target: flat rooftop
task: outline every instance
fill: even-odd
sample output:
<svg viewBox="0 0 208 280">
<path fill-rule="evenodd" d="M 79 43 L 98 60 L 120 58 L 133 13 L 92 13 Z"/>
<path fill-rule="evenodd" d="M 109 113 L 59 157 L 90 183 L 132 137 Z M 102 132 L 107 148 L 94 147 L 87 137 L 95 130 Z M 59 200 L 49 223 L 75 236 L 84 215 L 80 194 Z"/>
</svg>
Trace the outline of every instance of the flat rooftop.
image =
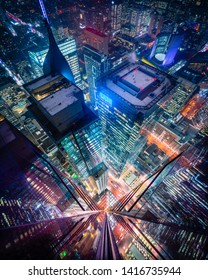
<svg viewBox="0 0 208 280">
<path fill-rule="evenodd" d="M 162 73 L 160 70 L 141 64 L 138 65 L 132 64 L 127 66 L 116 73 L 112 76 L 107 78 L 105 81 L 105 87 L 112 91 L 134 106 L 140 108 L 148 106 L 150 107 L 154 103 L 161 97 L 165 95 L 169 90 L 173 88 L 172 82 L 166 73 Z"/>
<path fill-rule="evenodd" d="M 124 81 L 126 81 L 130 84 L 135 86 L 139 90 L 143 90 L 149 85 L 155 81 L 156 79 L 155 77 L 151 77 L 151 76 L 143 72 L 137 68 L 134 69 L 122 77 L 123 82 Z"/>
<path fill-rule="evenodd" d="M 24 85 L 25 89 L 29 92 L 31 92 L 39 88 L 48 83 L 52 83 L 51 82 L 56 80 L 60 78 L 60 75 L 53 76 L 49 75 L 48 76 L 44 76 L 37 79 L 33 81 L 28 83 L 29 84 Z"/>
<path fill-rule="evenodd" d="M 102 33 L 101 32 L 90 27 L 86 27 L 84 30 L 88 32 L 92 33 L 103 38 L 106 38 L 108 36 L 106 34 Z"/>
<path fill-rule="evenodd" d="M 48 74 L 47 76 L 43 76 L 23 86 L 29 92 L 31 96 L 35 98 L 42 107 L 52 116 L 56 115 L 58 113 L 74 103 L 79 99 L 75 96 L 80 92 L 79 88 L 72 84 L 61 75 L 52 76 Z"/>
<path fill-rule="evenodd" d="M 56 92 L 63 90 L 63 94 L 65 92 L 64 89 L 67 89 L 70 93 L 70 91 L 75 90 L 76 87 L 74 86 L 67 80 L 62 76 L 60 75 L 52 76 L 50 75 L 46 75 L 48 76 L 43 76 L 39 78 L 24 85 L 24 88 L 38 101 L 42 100 L 47 97 Z M 76 90 L 79 91 L 78 87 Z"/>
<path fill-rule="evenodd" d="M 75 92 L 80 90 L 75 87 L 75 86 L 72 85 L 68 88 L 62 88 L 61 90 L 57 91 L 56 92 L 41 100 L 40 103 L 47 111 L 51 116 L 55 115 L 56 114 L 72 104 L 78 100 L 74 95 Z"/>
<path fill-rule="evenodd" d="M 54 139 L 54 140 L 59 142 L 63 140 L 66 136 L 67 134 L 71 134 L 72 132 L 76 132 L 82 129 L 86 126 L 89 126 L 89 124 L 98 120 L 98 118 L 90 109 L 85 106 L 84 105 L 83 111 L 84 109 L 84 116 L 80 119 L 74 122 L 73 125 L 70 126 L 67 131 L 61 132 L 57 130 L 57 129 L 52 122 L 50 122 L 47 118 L 41 111 L 38 107 L 37 104 L 34 103 L 30 105 L 30 110 L 32 113 L 32 114 L 36 116 L 40 123 L 44 125 L 51 133 L 51 134 Z"/>
</svg>

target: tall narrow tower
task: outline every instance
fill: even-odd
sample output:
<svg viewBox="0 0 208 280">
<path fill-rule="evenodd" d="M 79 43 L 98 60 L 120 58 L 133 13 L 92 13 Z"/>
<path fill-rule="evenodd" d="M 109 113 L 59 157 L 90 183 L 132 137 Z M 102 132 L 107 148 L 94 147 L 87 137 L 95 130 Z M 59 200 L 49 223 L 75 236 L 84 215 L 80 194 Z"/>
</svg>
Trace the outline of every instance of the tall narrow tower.
<svg viewBox="0 0 208 280">
<path fill-rule="evenodd" d="M 47 29 L 49 41 L 49 49 L 44 62 L 43 67 L 43 71 L 45 75 L 51 74 L 53 75 L 57 74 L 61 74 L 63 76 L 68 80 L 74 84 L 75 82 L 72 72 L 65 58 L 58 47 L 52 32 L 49 22 L 44 4 L 42 0 L 38 0 L 42 11 L 43 16 L 45 20 L 45 24 Z"/>
<path fill-rule="evenodd" d="M 46 20 L 49 25 L 49 21 L 46 11 L 44 4 L 42 0 L 39 0 L 39 2 L 41 9 L 44 19 L 46 19 Z"/>
</svg>

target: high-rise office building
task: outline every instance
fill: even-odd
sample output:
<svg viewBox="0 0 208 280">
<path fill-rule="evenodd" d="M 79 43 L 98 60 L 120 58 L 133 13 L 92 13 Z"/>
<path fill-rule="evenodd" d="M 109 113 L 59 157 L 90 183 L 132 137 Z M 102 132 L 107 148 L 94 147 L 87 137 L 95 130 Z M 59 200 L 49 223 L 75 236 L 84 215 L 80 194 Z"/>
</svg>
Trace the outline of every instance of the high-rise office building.
<svg viewBox="0 0 208 280">
<path fill-rule="evenodd" d="M 171 79 L 158 71 L 157 73 L 152 68 L 145 66 L 131 64 L 133 65 L 126 66 L 116 71 L 105 79 L 103 79 L 103 86 L 100 87 L 98 91 L 98 111 L 101 119 L 103 132 L 104 135 L 103 144 L 105 151 L 105 160 L 107 165 L 119 176 L 128 158 L 130 152 L 137 140 L 141 124 L 145 115 L 160 98 L 169 92 L 169 91 L 173 86 Z"/>
<path fill-rule="evenodd" d="M 108 173 L 107 168 L 103 162 L 102 162 L 99 164 L 94 168 L 90 171 L 90 173 L 96 184 L 98 189 L 98 194 L 99 194 L 105 190 L 107 185 L 108 175 Z"/>
<path fill-rule="evenodd" d="M 68 38 L 58 42 L 58 47 L 65 58 L 70 67 L 74 77 L 75 83 L 79 88 L 82 84 L 80 72 L 79 63 L 77 53 L 76 44 L 75 40 L 71 37 Z M 44 48 L 44 49 L 38 47 L 34 47 L 34 48 L 29 50 L 28 53 L 34 70 L 38 78 L 39 77 L 43 75 L 43 69 L 42 71 L 44 61 L 47 53 L 48 52 L 48 48 Z"/>
<path fill-rule="evenodd" d="M 154 187 L 148 189 L 144 195 L 140 198 L 139 202 L 130 212 L 134 216 L 150 222 L 159 222 L 159 228 L 154 230 L 153 224 L 148 226 L 142 223 L 140 225 L 143 231 L 148 228 L 149 235 L 155 242 L 159 242 L 160 246 L 174 259 L 205 258 L 207 253 L 204 249 L 207 243 L 207 239 L 206 228 L 208 223 L 207 216 L 208 206 L 206 200 L 206 190 L 207 179 L 205 173 L 207 166 L 207 162 L 205 159 L 207 156 L 206 152 L 199 154 L 199 150 L 194 147 L 190 147 L 176 160 L 171 163 L 169 167 L 166 167 L 154 183 Z M 197 239 L 200 239 L 200 245 L 194 254 L 193 245 L 197 247 Z M 172 244 L 168 245 L 167 238 L 171 234 Z M 179 241 L 183 239 L 183 242 Z"/>
<path fill-rule="evenodd" d="M 51 75 L 39 78 L 30 83 L 25 85 L 25 89 L 30 93 L 33 105 L 30 107 L 33 113 L 44 127 L 46 127 L 46 130 L 64 154 L 67 159 L 82 178 L 86 179 L 89 175 L 89 171 L 101 162 L 101 127 L 99 119 L 85 105 L 82 91 L 77 87 L 69 82 L 64 77 L 57 75 L 52 77 Z"/>
<path fill-rule="evenodd" d="M 49 50 L 47 54 L 44 38 L 46 34 L 37 5 L 29 0 L 10 1 L 1 1 L 0 15 L 1 19 L 0 30 L 0 67 L 0 105 L 0 144 L 0 259 L 107 259 L 207 259 L 208 238 L 207 169 L 208 104 L 207 91 L 208 58 L 206 50 L 207 36 L 207 4 L 203 0 L 161 1 L 148 0 L 78 1 L 75 6 L 71 1 L 53 1 L 39 0 L 49 37 Z M 77 83 L 79 65 L 69 56 L 76 47 L 69 34 L 74 34 L 78 45 L 79 60 L 83 66 L 81 70 L 89 90 L 83 98 L 82 86 Z M 26 56 L 28 49 L 34 64 L 32 69 Z M 19 86 L 9 83 L 5 75 L 10 76 Z M 24 89 L 21 85 L 32 79 L 36 79 L 26 84 Z M 184 38 L 178 33 L 179 29 L 183 30 Z M 43 4 L 48 4 L 48 15 Z M 33 266 L 33 273 L 38 270 Z M 179 267 L 176 274 L 181 272 Z"/>
<path fill-rule="evenodd" d="M 159 14 L 155 12 L 155 13 L 152 14 L 151 17 L 149 25 L 148 33 L 151 37 L 155 38 L 160 32 L 163 24 L 163 17 Z"/>
<path fill-rule="evenodd" d="M 122 22 L 121 23 L 122 15 L 122 1 L 120 0 L 116 0 L 111 2 L 111 33 L 114 34 L 120 31 Z"/>
<path fill-rule="evenodd" d="M 174 116 L 180 111 L 185 103 L 193 93 L 196 89 L 185 85 L 186 84 L 179 84 L 171 91 L 170 91 L 169 95 L 165 97 L 160 101 L 159 100 L 159 104 L 169 115 Z"/>
<path fill-rule="evenodd" d="M 83 49 L 84 53 L 84 58 L 86 71 L 90 97 L 90 104 L 94 107 L 92 108 L 96 108 L 97 98 L 97 81 L 101 75 L 102 75 L 109 70 L 109 61 L 107 56 L 102 52 L 90 46 L 86 45 L 85 45 Z"/>
<path fill-rule="evenodd" d="M 79 18 L 80 28 L 82 28 L 89 27 L 102 32 L 108 31 L 110 26 L 110 7 L 109 3 L 105 3 L 105 1 L 99 3 L 99 6 L 95 3 L 87 3 L 87 5 L 80 5 L 79 10 L 80 8 Z"/>
<path fill-rule="evenodd" d="M 79 125 L 78 121 L 76 127 L 71 127 L 71 133 L 63 138 L 60 143 L 60 146 L 64 154 L 78 172 L 82 179 L 87 179 L 91 174 L 91 170 L 101 163 L 102 157 L 101 143 L 102 137 L 102 133 L 100 121 L 98 119 L 94 114 L 89 111 L 83 117 Z"/>
<path fill-rule="evenodd" d="M 108 55 L 109 52 L 108 49 L 109 40 L 108 35 L 104 34 L 99 31 L 89 27 L 86 27 L 84 30 L 84 34 L 86 42 L 86 44 L 96 49 L 101 52 L 102 52 L 106 55 Z"/>
<path fill-rule="evenodd" d="M 57 44 L 52 31 L 44 4 L 42 0 L 39 0 L 40 7 L 44 18 L 45 26 L 47 30 L 49 43 L 49 48 L 44 60 L 43 65 L 43 69 L 44 75 L 48 75 L 50 74 L 54 75 L 59 74 L 63 76 L 68 80 L 73 83 L 75 83 L 75 81 L 73 73 L 71 67 L 67 62 L 64 56 L 60 50 Z"/>
<path fill-rule="evenodd" d="M 61 167 L 62 165 L 66 167 L 65 163 L 64 158 L 59 151 L 57 146 L 51 137 L 47 133 L 44 128 L 34 115 L 26 108 L 31 105 L 28 99 L 28 94 L 23 88 L 18 86 L 13 83 L 7 83 L 0 88 L 0 113 L 20 131 L 37 147 L 53 161 L 53 162 Z"/>
<path fill-rule="evenodd" d="M 130 5 L 130 1 L 128 0 L 124 1 L 123 0 L 122 6 L 121 21 L 121 25 L 125 25 L 125 24 L 129 23 L 130 15 L 130 11 L 129 7 Z"/>
<path fill-rule="evenodd" d="M 132 6 L 130 10 L 130 23 L 134 26 L 136 31 L 136 35 L 142 36 L 143 35 L 147 33 L 151 29 L 149 29 L 151 26 L 151 12 L 149 8 L 144 5 L 135 5 L 137 4 L 133 5 Z"/>
</svg>

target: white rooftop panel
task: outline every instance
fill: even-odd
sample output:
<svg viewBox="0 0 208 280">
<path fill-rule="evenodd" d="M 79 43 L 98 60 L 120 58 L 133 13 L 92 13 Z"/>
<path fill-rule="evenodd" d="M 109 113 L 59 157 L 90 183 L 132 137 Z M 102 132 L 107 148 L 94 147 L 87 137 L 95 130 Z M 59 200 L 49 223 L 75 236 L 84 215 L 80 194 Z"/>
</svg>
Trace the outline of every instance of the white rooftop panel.
<svg viewBox="0 0 208 280">
<path fill-rule="evenodd" d="M 54 115 L 61 111 L 72 104 L 78 100 L 74 95 L 75 92 L 79 89 L 72 85 L 73 86 L 71 86 L 67 88 L 63 88 L 60 90 L 52 94 L 44 99 L 40 101 L 40 104 L 47 110 L 49 114 L 53 116 Z"/>
<path fill-rule="evenodd" d="M 54 76 L 48 75 L 48 76 L 41 78 L 43 79 L 38 79 L 37 81 L 32 83 L 31 85 L 27 85 L 26 88 L 29 92 L 34 90 L 52 81 L 57 79 L 57 78 L 61 76 L 58 75 Z"/>
<path fill-rule="evenodd" d="M 142 90 L 155 81 L 155 78 L 150 76 L 147 74 L 143 72 L 136 68 L 132 71 L 130 72 L 121 79 L 124 80 L 137 87 L 138 89 Z"/>
</svg>

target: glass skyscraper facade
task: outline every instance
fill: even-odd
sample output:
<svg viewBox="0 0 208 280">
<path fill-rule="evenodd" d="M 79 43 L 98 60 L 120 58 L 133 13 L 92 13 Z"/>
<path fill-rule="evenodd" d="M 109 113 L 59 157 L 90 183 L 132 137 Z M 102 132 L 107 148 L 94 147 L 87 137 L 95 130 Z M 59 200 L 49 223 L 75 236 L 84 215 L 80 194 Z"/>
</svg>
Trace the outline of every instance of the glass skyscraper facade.
<svg viewBox="0 0 208 280">
<path fill-rule="evenodd" d="M 58 42 L 58 46 L 61 52 L 64 56 L 70 67 L 74 77 L 76 85 L 78 86 L 82 86 L 81 76 L 80 71 L 76 45 L 75 39 L 72 37 L 68 38 Z M 29 51 L 28 53 L 32 64 L 37 75 L 37 77 L 43 75 L 43 71 L 42 69 L 45 58 L 48 51 L 48 49 L 37 50 L 39 49 L 35 47 L 34 50 Z"/>
<path fill-rule="evenodd" d="M 101 142 L 102 138 L 100 120 L 95 117 L 83 126 L 64 138 L 60 144 L 63 151 L 66 156 L 75 168 L 82 179 L 87 179 L 91 170 L 101 162 L 102 155 Z"/>
<path fill-rule="evenodd" d="M 121 99 L 120 99 L 104 88 L 100 88 L 98 95 L 98 110 L 102 125 L 104 137 L 103 142 L 103 146 L 105 147 L 105 151 L 104 156 L 107 164 L 119 175 L 122 171 L 131 149 L 135 143 L 140 126 L 140 124 L 136 121 L 137 117 L 137 111 L 130 107 L 128 103 L 124 104 Z"/>
<path fill-rule="evenodd" d="M 90 102 L 95 109 L 97 106 L 97 82 L 100 77 L 106 72 L 109 70 L 109 64 L 108 57 L 104 54 L 90 46 L 86 45 L 84 47 L 84 58 L 86 71 L 90 97 Z"/>
<path fill-rule="evenodd" d="M 154 74 L 154 70 L 150 68 L 133 65 L 129 64 L 114 72 L 113 75 L 107 75 L 98 91 L 98 113 L 101 119 L 104 138 L 103 139 L 103 145 L 105 148 L 105 157 L 106 163 L 110 165 L 112 169 L 119 177 L 132 149 L 136 143 L 139 135 L 140 128 L 144 118 L 148 117 L 148 112 L 153 106 L 156 101 L 166 94 L 167 90 L 173 86 L 170 80 L 161 73 Z M 141 79 L 145 77 L 145 83 Z"/>
</svg>

